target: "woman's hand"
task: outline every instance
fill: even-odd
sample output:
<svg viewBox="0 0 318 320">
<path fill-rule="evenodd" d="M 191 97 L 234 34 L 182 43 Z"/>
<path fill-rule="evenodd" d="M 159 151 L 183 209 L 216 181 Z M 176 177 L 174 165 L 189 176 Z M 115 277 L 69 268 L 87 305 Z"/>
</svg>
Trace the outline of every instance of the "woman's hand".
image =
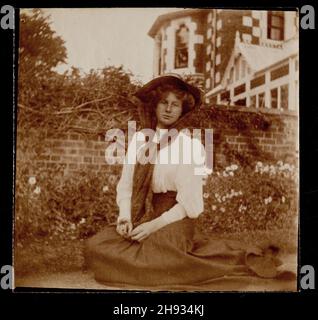
<svg viewBox="0 0 318 320">
<path fill-rule="evenodd" d="M 163 223 L 162 219 L 157 218 L 155 219 L 145 223 L 141 224 L 134 229 L 133 230 L 131 233 L 131 239 L 139 242 L 144 240 L 145 239 L 152 233 L 153 233 L 158 230 L 164 226 L 164 221 Z"/>
<path fill-rule="evenodd" d="M 117 222 L 116 230 L 118 234 L 119 234 L 126 239 L 127 238 L 129 238 L 132 230 L 133 228 L 132 222 L 130 220 L 126 219 L 121 219 L 119 218 Z"/>
</svg>

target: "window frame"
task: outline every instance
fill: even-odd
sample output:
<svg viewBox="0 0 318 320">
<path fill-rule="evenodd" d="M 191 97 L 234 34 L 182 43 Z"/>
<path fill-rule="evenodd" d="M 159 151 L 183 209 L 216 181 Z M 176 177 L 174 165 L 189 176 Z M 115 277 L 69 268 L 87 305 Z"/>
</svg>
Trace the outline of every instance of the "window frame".
<svg viewBox="0 0 318 320">
<path fill-rule="evenodd" d="M 257 108 L 258 108 L 262 109 L 266 107 L 265 104 L 265 91 L 261 91 L 263 92 L 259 92 L 257 95 Z M 262 97 L 263 105 L 261 105 L 261 95 Z"/>
<path fill-rule="evenodd" d="M 190 31 L 188 27 L 187 27 L 185 23 L 183 23 L 179 25 L 175 32 L 175 49 L 174 56 L 175 54 L 174 61 L 174 67 L 175 69 L 179 69 L 188 68 L 189 66 L 189 43 Z M 186 43 L 184 44 L 178 44 L 177 42 L 178 38 L 178 34 L 181 30 L 184 26 L 185 27 L 188 33 L 188 39 Z M 179 59 L 179 54 L 182 53 L 183 51 L 183 54 L 186 53 L 186 63 L 180 63 Z"/>
<path fill-rule="evenodd" d="M 278 109 L 280 107 L 279 104 L 279 95 L 280 93 L 278 89 L 280 88 L 276 87 L 275 87 L 270 90 L 270 108 L 273 109 Z M 276 97 L 274 97 L 273 96 L 273 92 L 276 92 Z M 275 106 L 273 106 L 273 104 L 274 98 L 276 99 L 275 102 Z"/>
<path fill-rule="evenodd" d="M 268 11 L 267 16 L 267 38 L 272 40 L 279 41 L 284 41 L 285 35 L 285 20 L 284 11 Z M 274 36 L 273 33 L 278 31 L 279 32 L 279 36 Z M 280 21 L 280 23 L 275 23 L 275 20 Z"/>
<path fill-rule="evenodd" d="M 279 89 L 280 99 L 280 108 L 284 110 L 289 110 L 289 85 L 287 82 L 286 84 L 280 85 Z M 282 92 L 284 87 L 287 88 L 286 93 L 286 99 L 287 105 L 284 109 L 283 105 Z"/>
</svg>

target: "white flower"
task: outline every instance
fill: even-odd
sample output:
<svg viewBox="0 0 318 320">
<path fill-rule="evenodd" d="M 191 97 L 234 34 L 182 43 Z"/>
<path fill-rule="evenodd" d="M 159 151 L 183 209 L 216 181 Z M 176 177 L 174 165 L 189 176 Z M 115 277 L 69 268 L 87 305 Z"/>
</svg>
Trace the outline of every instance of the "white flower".
<svg viewBox="0 0 318 320">
<path fill-rule="evenodd" d="M 269 172 L 269 166 L 267 165 L 263 168 L 263 172 Z"/>
<path fill-rule="evenodd" d="M 286 200 L 284 196 L 282 196 L 282 203 L 285 203 L 285 199 Z"/>
<path fill-rule="evenodd" d="M 30 176 L 32 177 L 29 177 L 28 182 L 31 186 L 32 185 L 36 184 L 36 178 L 34 176 Z"/>
<path fill-rule="evenodd" d="M 220 210 L 220 211 L 224 213 L 225 212 L 225 208 L 221 207 Z"/>
<path fill-rule="evenodd" d="M 223 175 L 225 177 L 229 176 L 228 175 L 224 170 Z"/>
<path fill-rule="evenodd" d="M 258 167 L 262 167 L 263 166 L 262 162 L 258 161 L 256 165 Z"/>
<path fill-rule="evenodd" d="M 294 167 L 293 165 L 287 164 L 286 165 L 286 169 L 291 172 L 293 171 Z"/>
<path fill-rule="evenodd" d="M 217 206 L 213 205 L 211 206 L 213 207 L 211 207 L 214 212 L 217 208 Z"/>
<path fill-rule="evenodd" d="M 237 171 L 238 167 L 236 164 L 232 164 L 234 165 L 231 165 L 231 170 L 235 171 L 236 169 Z"/>
<path fill-rule="evenodd" d="M 283 162 L 281 160 L 277 162 L 278 167 L 279 166 L 283 166 Z"/>
<path fill-rule="evenodd" d="M 40 194 L 41 193 L 41 189 L 38 185 L 34 190 L 35 195 L 36 194 Z"/>
<path fill-rule="evenodd" d="M 82 224 L 86 222 L 86 219 L 84 218 L 82 218 L 79 223 Z"/>
<path fill-rule="evenodd" d="M 103 187 L 102 191 L 104 192 L 108 192 L 109 191 L 109 187 L 107 185 Z"/>
<path fill-rule="evenodd" d="M 234 176 L 234 175 L 233 171 L 230 171 L 229 174 L 230 176 Z"/>
<path fill-rule="evenodd" d="M 217 193 L 215 193 L 215 198 L 219 198 L 219 194 Z"/>
<path fill-rule="evenodd" d="M 229 166 L 225 168 L 225 171 L 230 171 L 231 169 L 231 167 Z"/>
<path fill-rule="evenodd" d="M 269 197 L 264 199 L 264 201 L 266 205 L 272 202 L 272 200 L 273 200 L 271 196 L 269 196 Z"/>
<path fill-rule="evenodd" d="M 204 193 L 203 196 L 206 200 L 209 196 L 209 194 L 208 193 Z"/>
<path fill-rule="evenodd" d="M 238 193 L 239 195 L 243 195 L 242 191 L 239 191 Z"/>
<path fill-rule="evenodd" d="M 76 226 L 73 222 L 70 226 L 71 231 L 72 230 L 75 230 L 76 228 Z"/>
<path fill-rule="evenodd" d="M 222 198 L 223 203 L 226 199 L 226 197 L 224 195 Z"/>
</svg>

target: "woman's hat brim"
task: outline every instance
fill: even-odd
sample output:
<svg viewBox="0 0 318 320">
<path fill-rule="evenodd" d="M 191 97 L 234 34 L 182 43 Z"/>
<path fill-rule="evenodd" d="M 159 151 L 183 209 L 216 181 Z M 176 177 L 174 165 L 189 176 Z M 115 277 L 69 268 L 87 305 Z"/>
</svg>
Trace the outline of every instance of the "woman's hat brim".
<svg viewBox="0 0 318 320">
<path fill-rule="evenodd" d="M 201 93 L 199 89 L 186 82 L 179 78 L 175 76 L 169 76 L 171 75 L 167 76 L 161 76 L 156 78 L 152 80 L 146 84 L 135 93 L 135 96 L 139 98 L 140 100 L 144 101 L 146 100 L 149 93 L 153 90 L 160 86 L 167 85 L 172 85 L 179 89 L 189 92 L 193 97 L 195 101 L 195 103 L 194 107 L 200 106 L 201 102 Z"/>
</svg>

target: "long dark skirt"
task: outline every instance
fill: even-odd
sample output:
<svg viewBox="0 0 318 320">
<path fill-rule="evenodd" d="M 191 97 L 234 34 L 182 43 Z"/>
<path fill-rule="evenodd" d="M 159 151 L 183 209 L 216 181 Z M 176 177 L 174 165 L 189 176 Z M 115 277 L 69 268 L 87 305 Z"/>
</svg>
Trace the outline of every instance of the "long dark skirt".
<svg viewBox="0 0 318 320">
<path fill-rule="evenodd" d="M 108 226 L 87 241 L 85 251 L 86 264 L 91 268 L 97 281 L 113 287 L 129 289 L 172 290 L 239 290 L 251 285 L 267 284 L 267 279 L 288 279 L 296 277 L 289 272 L 279 272 L 277 268 L 279 263 L 272 250 L 265 250 L 255 246 L 250 246 L 236 241 L 222 240 L 213 240 L 202 236 L 195 231 L 194 220 L 186 218 L 166 226 L 151 235 L 141 243 L 125 239 L 116 233 L 115 226 Z M 171 207 L 176 203 L 174 192 L 154 194 L 153 203 L 156 217 Z M 287 289 L 295 290 L 295 285 Z"/>
</svg>

